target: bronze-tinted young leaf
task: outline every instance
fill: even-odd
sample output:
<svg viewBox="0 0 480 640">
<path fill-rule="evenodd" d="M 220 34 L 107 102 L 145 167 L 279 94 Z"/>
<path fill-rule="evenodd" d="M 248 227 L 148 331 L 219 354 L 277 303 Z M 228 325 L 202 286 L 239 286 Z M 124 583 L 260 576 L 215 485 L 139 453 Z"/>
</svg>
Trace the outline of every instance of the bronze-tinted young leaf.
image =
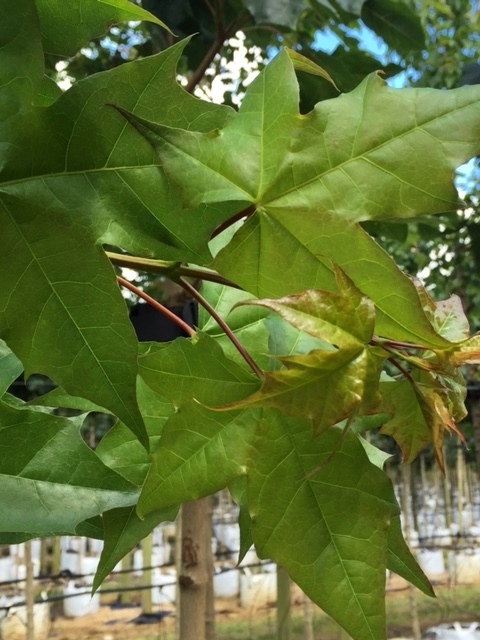
<svg viewBox="0 0 480 640">
<path fill-rule="evenodd" d="M 480 364 L 480 334 L 476 334 L 466 341 L 449 356 L 449 362 L 455 366 L 461 366 L 464 364 Z"/>
<path fill-rule="evenodd" d="M 392 413 L 393 417 L 381 428 L 381 433 L 392 436 L 401 448 L 404 462 L 411 462 L 426 445 L 433 444 L 435 456 L 442 470 L 444 465 L 442 445 L 445 431 L 450 430 L 458 434 L 453 418 L 441 397 L 436 389 L 425 385 L 405 380 L 401 381 L 380 383 L 380 389 L 383 399 L 382 410 Z"/>
<path fill-rule="evenodd" d="M 433 436 L 418 402 L 418 398 L 410 382 L 404 380 L 395 382 L 380 382 L 380 388 L 383 400 L 382 405 L 382 410 L 391 413 L 393 417 L 381 428 L 381 433 L 392 436 L 399 445 L 403 455 L 403 462 L 411 462 L 425 446 L 431 443 Z"/>
<path fill-rule="evenodd" d="M 439 334 L 454 343 L 461 342 L 467 339 L 470 334 L 469 322 L 462 307 L 461 299 L 457 295 L 453 295 L 446 300 L 435 302 L 423 284 L 417 278 L 413 278 L 413 282 L 417 290 L 422 305 L 427 316 Z"/>
<path fill-rule="evenodd" d="M 380 400 L 377 389 L 384 356 L 376 350 L 369 347 L 359 347 L 334 351 L 315 350 L 300 356 L 281 357 L 277 359 L 287 368 L 267 373 L 261 389 L 245 399 L 223 406 L 222 409 L 232 409 L 244 407 L 273 407 L 279 409 L 287 415 L 310 418 L 313 423 L 314 432 L 318 434 L 349 416 L 354 410 L 367 411 L 373 410 Z"/>
<path fill-rule="evenodd" d="M 412 377 L 424 387 L 432 388 L 437 395 L 441 397 L 445 405 L 455 422 L 459 422 L 465 418 L 467 414 L 465 403 L 467 392 L 466 383 L 461 370 L 452 366 L 444 366 L 438 370 L 431 371 L 417 370 L 412 372 Z"/>
<path fill-rule="evenodd" d="M 296 295 L 275 299 L 268 299 L 250 300 L 240 303 L 262 306 L 276 312 L 285 320 L 298 329 L 340 348 L 353 349 L 368 344 L 372 337 L 375 323 L 375 309 L 373 303 L 357 289 L 350 279 L 340 270 L 334 267 L 339 293 L 335 293 L 319 290 L 309 290 Z"/>
</svg>

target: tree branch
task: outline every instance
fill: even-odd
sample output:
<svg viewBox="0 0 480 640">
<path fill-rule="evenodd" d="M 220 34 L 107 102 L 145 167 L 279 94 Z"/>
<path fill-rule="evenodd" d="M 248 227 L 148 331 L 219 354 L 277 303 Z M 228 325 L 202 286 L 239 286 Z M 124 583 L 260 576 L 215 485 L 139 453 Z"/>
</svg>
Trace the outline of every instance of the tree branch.
<svg viewBox="0 0 480 640">
<path fill-rule="evenodd" d="M 215 57 L 220 51 L 225 41 L 233 35 L 241 27 L 249 13 L 245 12 L 241 17 L 236 20 L 232 20 L 225 28 L 220 20 L 216 20 L 217 36 L 196 70 L 194 71 L 185 88 L 187 92 L 192 93 L 204 75 L 209 66 Z"/>
<path fill-rule="evenodd" d="M 196 279 L 200 279 L 234 288 L 241 289 L 238 285 L 224 278 L 217 273 L 207 269 L 187 267 L 178 262 L 174 262 L 149 259 L 106 251 L 105 252 L 111 263 L 121 267 L 163 275 L 167 278 L 175 280 L 182 276 Z"/>
</svg>

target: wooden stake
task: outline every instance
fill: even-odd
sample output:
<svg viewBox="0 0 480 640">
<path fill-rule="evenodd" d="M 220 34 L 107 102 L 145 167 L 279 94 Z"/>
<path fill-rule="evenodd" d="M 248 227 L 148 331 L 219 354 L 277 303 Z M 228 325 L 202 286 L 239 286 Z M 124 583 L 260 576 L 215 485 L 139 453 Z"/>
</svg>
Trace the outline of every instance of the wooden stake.
<svg viewBox="0 0 480 640">
<path fill-rule="evenodd" d="M 34 582 L 31 540 L 24 542 L 24 558 L 26 569 L 26 585 L 25 590 L 26 612 L 26 640 L 35 640 L 34 619 Z"/>
</svg>

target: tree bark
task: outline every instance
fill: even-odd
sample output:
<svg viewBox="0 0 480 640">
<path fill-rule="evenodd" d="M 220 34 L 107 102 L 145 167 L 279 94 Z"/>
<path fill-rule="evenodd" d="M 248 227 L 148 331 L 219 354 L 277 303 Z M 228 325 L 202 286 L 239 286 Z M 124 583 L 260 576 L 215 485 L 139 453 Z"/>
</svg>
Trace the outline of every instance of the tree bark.
<svg viewBox="0 0 480 640">
<path fill-rule="evenodd" d="M 34 580 L 33 571 L 32 548 L 32 544 L 30 540 L 25 542 L 25 554 L 24 558 L 26 569 L 26 585 L 25 590 L 26 612 L 26 640 L 34 640 L 35 636 L 34 625 Z"/>
<path fill-rule="evenodd" d="M 303 602 L 303 611 L 304 629 L 303 640 L 314 640 L 313 614 L 313 604 L 309 597 L 304 593 Z"/>
<path fill-rule="evenodd" d="M 411 466 L 407 464 L 401 464 L 402 480 L 401 506 L 404 517 L 404 534 L 406 543 L 410 548 L 411 544 L 410 512 L 409 497 L 411 490 Z M 421 640 L 421 631 L 418 613 L 417 600 L 413 585 L 409 583 L 408 588 L 408 592 L 410 611 L 410 616 L 412 628 L 412 633 L 414 640 Z"/>
<path fill-rule="evenodd" d="M 291 588 L 290 577 L 284 568 L 280 566 L 277 566 L 277 640 L 291 640 Z"/>
<path fill-rule="evenodd" d="M 179 544 L 177 551 L 177 637 L 181 640 L 214 640 L 213 597 L 213 584 L 212 577 L 213 562 L 211 546 L 211 498 L 207 497 L 197 501 L 184 503 L 181 509 L 180 522 L 176 525 L 180 527 Z"/>
<path fill-rule="evenodd" d="M 52 554 L 51 567 L 51 571 L 53 575 L 58 575 L 60 571 L 61 565 L 61 540 L 58 536 L 53 538 L 52 543 Z"/>
<path fill-rule="evenodd" d="M 148 587 L 143 589 L 141 595 L 142 613 L 148 615 L 153 613 L 152 598 L 152 569 L 147 567 L 152 567 L 152 532 L 147 537 L 142 540 L 142 557 L 143 561 L 142 578 L 143 587 Z"/>
<path fill-rule="evenodd" d="M 470 411 L 470 417 L 472 425 L 474 437 L 475 449 L 476 469 L 478 477 L 480 478 L 480 401 L 478 398 L 474 398 L 471 400 Z"/>
</svg>

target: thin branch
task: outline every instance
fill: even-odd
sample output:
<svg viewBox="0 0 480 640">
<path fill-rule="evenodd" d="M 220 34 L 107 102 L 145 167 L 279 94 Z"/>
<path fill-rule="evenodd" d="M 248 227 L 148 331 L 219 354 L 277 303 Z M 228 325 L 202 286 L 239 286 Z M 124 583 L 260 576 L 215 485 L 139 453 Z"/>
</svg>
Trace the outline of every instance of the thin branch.
<svg viewBox="0 0 480 640">
<path fill-rule="evenodd" d="M 236 20 L 232 20 L 228 26 L 224 28 L 223 24 L 217 21 L 217 36 L 197 68 L 193 73 L 185 88 L 188 93 L 193 93 L 193 91 L 204 75 L 206 71 L 215 57 L 221 50 L 225 41 L 237 32 L 236 31 L 242 26 L 249 12 L 245 12 L 245 14 Z"/>
<path fill-rule="evenodd" d="M 264 380 L 264 373 L 258 366 L 247 351 L 239 341 L 233 332 L 224 320 L 219 315 L 217 312 L 194 287 L 183 278 L 180 278 L 175 281 L 188 292 L 215 320 L 250 367 L 255 374 L 260 380 Z"/>
<path fill-rule="evenodd" d="M 215 10 L 209 1 L 210 0 L 204 0 L 204 3 L 208 8 L 211 13 L 215 21 L 216 19 L 216 14 Z"/>
<path fill-rule="evenodd" d="M 146 301 L 150 305 L 177 325 L 191 337 L 197 334 L 195 330 L 163 305 L 150 296 L 127 280 L 117 275 L 117 280 L 119 284 L 128 289 L 139 297 Z"/>
<path fill-rule="evenodd" d="M 224 278 L 214 271 L 206 269 L 188 267 L 177 262 L 173 262 L 149 259 L 106 251 L 106 255 L 112 263 L 118 266 L 135 270 L 160 274 L 169 279 L 174 279 L 180 276 L 196 279 L 200 279 L 238 289 L 242 289 L 240 286 Z"/>
<path fill-rule="evenodd" d="M 185 89 L 188 93 L 193 93 L 193 91 L 204 75 L 206 71 L 215 57 L 220 51 L 226 38 L 224 33 L 221 38 L 218 35 L 207 52 L 197 68 L 193 73 L 186 86 Z"/>
</svg>

